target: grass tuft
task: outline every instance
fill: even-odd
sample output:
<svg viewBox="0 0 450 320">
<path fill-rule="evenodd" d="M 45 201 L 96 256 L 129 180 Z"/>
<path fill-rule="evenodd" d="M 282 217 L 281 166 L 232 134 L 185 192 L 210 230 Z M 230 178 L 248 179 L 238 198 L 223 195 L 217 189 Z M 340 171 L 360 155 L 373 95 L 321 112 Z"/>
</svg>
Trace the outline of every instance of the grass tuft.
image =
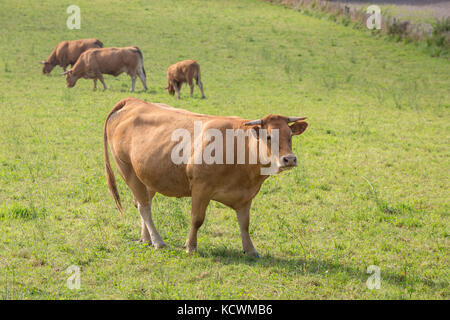
<svg viewBox="0 0 450 320">
<path fill-rule="evenodd" d="M 0 207 L 0 220 L 8 219 L 31 220 L 39 218 L 44 218 L 47 214 L 47 210 L 44 208 L 39 209 L 32 206 L 25 206 L 20 203 L 14 203 L 8 206 L 4 205 Z"/>
</svg>

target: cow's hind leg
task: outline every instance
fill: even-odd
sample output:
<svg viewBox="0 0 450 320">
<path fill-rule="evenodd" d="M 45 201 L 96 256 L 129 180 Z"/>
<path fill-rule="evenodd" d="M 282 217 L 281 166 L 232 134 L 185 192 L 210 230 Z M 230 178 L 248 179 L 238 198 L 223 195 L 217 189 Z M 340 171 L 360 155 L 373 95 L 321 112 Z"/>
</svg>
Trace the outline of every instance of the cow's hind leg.
<svg viewBox="0 0 450 320">
<path fill-rule="evenodd" d="M 140 217 L 141 223 L 141 236 L 138 242 L 147 243 L 151 245 L 152 244 L 151 241 L 150 235 L 144 221 L 142 217 Z M 138 208 L 138 203 L 135 197 L 133 197 L 133 202 L 135 207 Z"/>
<path fill-rule="evenodd" d="M 96 78 L 92 81 L 94 82 L 94 86 L 93 90 L 95 91 L 97 88 L 97 79 Z"/>
<path fill-rule="evenodd" d="M 190 231 L 185 245 L 187 254 L 194 253 L 197 249 L 197 234 L 199 229 L 203 223 L 205 218 L 206 210 L 210 200 L 209 198 L 205 196 L 204 192 L 195 192 L 193 189 L 192 196 L 191 223 Z"/>
<path fill-rule="evenodd" d="M 237 219 L 239 224 L 242 242 L 243 249 L 245 253 L 249 256 L 255 257 L 259 257 L 258 253 L 254 247 L 249 234 L 250 209 L 251 205 L 251 201 L 240 208 L 236 209 Z"/>
<path fill-rule="evenodd" d="M 198 76 L 196 80 L 196 82 L 200 89 L 202 94 L 202 99 L 206 98 L 205 97 L 204 91 L 203 89 L 203 85 L 199 76 Z"/>
<path fill-rule="evenodd" d="M 139 179 L 136 175 L 132 166 L 123 162 L 118 159 L 116 159 L 119 171 L 134 195 L 134 201 L 137 207 L 141 217 L 141 241 L 151 243 L 157 249 L 164 247 L 165 245 L 154 224 L 152 217 L 152 212 L 151 207 L 152 203 L 152 199 L 156 192 L 150 192 L 147 188 Z M 147 231 L 143 228 L 147 228 Z"/>
<path fill-rule="evenodd" d="M 150 195 L 149 200 L 146 205 L 141 204 L 139 200 L 138 203 L 138 209 L 140 213 L 141 217 L 142 220 L 147 228 L 150 238 L 151 242 L 156 249 L 159 249 L 165 247 L 166 245 L 157 231 L 152 218 L 152 208 L 151 210 L 152 203 L 152 199 L 155 193 L 153 191 Z"/>
<path fill-rule="evenodd" d="M 138 242 L 145 243 L 149 243 L 147 244 L 152 245 L 151 238 L 148 230 L 145 224 L 144 218 L 140 217 L 141 223 L 141 236 Z M 134 196 L 133 202 L 135 207 L 138 208 L 138 203 L 135 197 Z"/>
<path fill-rule="evenodd" d="M 143 243 L 147 243 L 150 245 L 152 245 L 151 237 L 149 232 L 147 228 L 144 220 L 141 215 L 140 219 L 141 221 L 141 238 L 140 236 L 139 242 Z"/>
<path fill-rule="evenodd" d="M 191 77 L 188 81 L 188 84 L 190 88 L 190 96 L 192 99 L 193 95 L 194 87 L 193 80 Z"/>
<path fill-rule="evenodd" d="M 145 74 L 142 69 L 143 68 L 139 69 L 138 74 L 139 77 L 144 87 L 144 91 L 147 91 L 146 78 Z"/>
<path fill-rule="evenodd" d="M 134 92 L 135 88 L 136 78 L 136 74 L 132 74 L 130 75 L 131 77 L 132 82 L 131 86 L 131 90 L 129 91 Z"/>
</svg>

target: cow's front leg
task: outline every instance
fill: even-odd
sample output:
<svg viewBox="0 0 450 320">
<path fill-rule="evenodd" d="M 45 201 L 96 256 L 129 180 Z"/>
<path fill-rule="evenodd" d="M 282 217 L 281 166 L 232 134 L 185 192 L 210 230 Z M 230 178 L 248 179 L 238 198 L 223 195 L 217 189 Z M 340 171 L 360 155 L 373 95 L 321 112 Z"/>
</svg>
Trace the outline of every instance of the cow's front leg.
<svg viewBox="0 0 450 320">
<path fill-rule="evenodd" d="M 96 91 L 97 87 L 97 79 L 94 79 L 93 82 L 94 82 L 94 86 L 93 90 Z"/>
<path fill-rule="evenodd" d="M 250 209 L 251 205 L 251 201 L 240 208 L 236 209 L 237 219 L 239 224 L 242 242 L 243 249 L 245 253 L 249 256 L 255 257 L 259 257 L 258 253 L 254 247 L 249 234 Z"/>
<path fill-rule="evenodd" d="M 197 83 L 197 84 L 199 87 L 201 91 L 202 95 L 202 99 L 205 99 L 205 93 L 204 95 L 203 85 L 201 81 L 199 79 Z"/>
<path fill-rule="evenodd" d="M 209 203 L 210 199 L 205 197 L 200 194 L 196 195 L 195 196 L 193 192 L 192 197 L 191 222 L 191 225 L 189 234 L 185 244 L 186 252 L 190 254 L 195 252 L 197 249 L 197 234 L 198 230 L 204 222 L 205 217 L 206 209 Z"/>
</svg>

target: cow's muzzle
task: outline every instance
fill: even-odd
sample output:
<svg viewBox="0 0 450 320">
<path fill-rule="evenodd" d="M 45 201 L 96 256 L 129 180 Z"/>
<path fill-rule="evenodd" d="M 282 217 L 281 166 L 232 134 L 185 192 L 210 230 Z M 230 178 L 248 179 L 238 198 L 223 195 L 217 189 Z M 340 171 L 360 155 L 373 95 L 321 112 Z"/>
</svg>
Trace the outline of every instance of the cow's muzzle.
<svg viewBox="0 0 450 320">
<path fill-rule="evenodd" d="M 291 154 L 287 155 L 285 155 L 281 157 L 280 161 L 281 169 L 289 169 L 297 166 L 297 158 L 295 155 Z"/>
</svg>

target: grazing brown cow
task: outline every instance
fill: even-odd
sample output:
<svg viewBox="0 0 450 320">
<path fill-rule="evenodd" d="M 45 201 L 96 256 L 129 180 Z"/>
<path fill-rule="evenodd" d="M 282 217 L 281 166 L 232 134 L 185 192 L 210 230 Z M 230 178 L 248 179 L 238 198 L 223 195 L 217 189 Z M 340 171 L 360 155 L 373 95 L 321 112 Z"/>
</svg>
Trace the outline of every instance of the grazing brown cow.
<svg viewBox="0 0 450 320">
<path fill-rule="evenodd" d="M 145 90 L 147 90 L 146 81 L 146 75 L 143 63 L 143 57 L 139 47 L 130 47 L 118 48 L 110 47 L 112 48 L 91 49 L 82 53 L 72 69 L 63 73 L 66 77 L 66 86 L 70 88 L 75 86 L 77 80 L 81 77 L 94 80 L 94 91 L 97 87 L 97 78 L 101 81 L 106 91 L 107 87 L 103 78 L 103 74 L 108 74 L 117 76 L 124 72 L 131 76 L 132 82 L 131 92 L 135 89 L 136 76 L 138 76 L 142 82 Z"/>
<path fill-rule="evenodd" d="M 92 48 L 103 48 L 103 44 L 100 40 L 96 39 L 79 39 L 81 40 L 64 41 L 60 42 L 54 49 L 51 53 L 47 60 L 40 62 L 43 64 L 42 73 L 45 74 L 50 73 L 57 64 L 66 71 L 67 66 L 69 65 L 73 66 L 81 54 L 85 51 Z"/>
<path fill-rule="evenodd" d="M 206 98 L 205 97 L 203 89 L 203 85 L 201 81 L 200 71 L 200 67 L 198 63 L 194 60 L 186 60 L 177 63 L 169 67 L 167 73 L 168 87 L 166 88 L 171 95 L 174 95 L 175 91 L 177 94 L 177 98 L 180 99 L 180 91 L 182 84 L 187 82 L 190 87 L 190 95 L 192 98 L 194 87 L 193 80 L 194 78 L 202 93 L 202 98 Z"/>
<path fill-rule="evenodd" d="M 192 197 L 192 202 L 190 231 L 185 245 L 188 254 L 197 250 L 197 233 L 204 220 L 207 206 L 211 200 L 218 201 L 235 210 L 240 228 L 244 252 L 251 256 L 258 256 L 249 235 L 249 214 L 252 201 L 259 191 L 262 184 L 269 176 L 261 170 L 269 168 L 267 161 L 258 160 L 251 162 L 250 156 L 256 150 L 266 150 L 266 154 L 275 168 L 274 174 L 297 166 L 297 158 L 292 152 L 292 136 L 302 134 L 307 127 L 306 118 L 296 118 L 270 114 L 259 120 L 250 121 L 236 117 L 228 117 L 197 114 L 158 103 L 150 103 L 134 98 L 126 98 L 117 103 L 106 118 L 104 129 L 104 150 L 106 174 L 108 187 L 121 213 L 122 207 L 108 153 L 108 144 L 114 158 L 119 172 L 132 192 L 141 217 L 141 241 L 150 243 L 156 248 L 161 248 L 165 245 L 153 222 L 151 209 L 152 199 L 157 192 L 170 197 Z M 214 156 L 219 155 L 216 161 L 210 162 L 211 144 L 204 139 L 208 134 L 212 134 L 219 147 L 214 150 Z M 193 149 L 190 143 L 184 144 L 185 149 L 180 148 L 180 138 L 194 135 Z M 237 132 L 243 134 L 254 133 L 253 140 L 249 136 L 240 145 Z M 227 135 L 227 142 L 220 144 L 218 138 Z M 180 162 L 180 149 L 186 151 Z M 273 145 L 274 140 L 278 140 L 278 144 Z"/>
</svg>

